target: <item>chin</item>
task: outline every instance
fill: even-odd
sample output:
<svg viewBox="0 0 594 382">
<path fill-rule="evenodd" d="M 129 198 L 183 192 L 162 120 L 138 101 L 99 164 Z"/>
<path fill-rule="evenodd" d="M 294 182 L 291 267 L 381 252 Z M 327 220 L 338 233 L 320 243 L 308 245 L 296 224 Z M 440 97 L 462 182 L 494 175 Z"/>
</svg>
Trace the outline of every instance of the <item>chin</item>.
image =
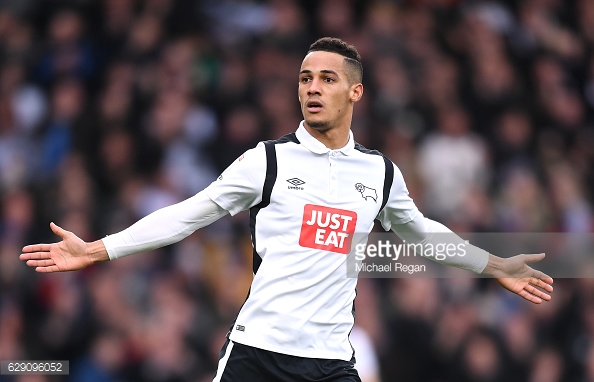
<svg viewBox="0 0 594 382">
<path fill-rule="evenodd" d="M 309 127 L 310 127 L 317 130 L 325 130 L 329 128 L 330 126 L 329 122 L 327 121 L 322 121 L 310 120 L 306 119 L 305 121 Z"/>
</svg>

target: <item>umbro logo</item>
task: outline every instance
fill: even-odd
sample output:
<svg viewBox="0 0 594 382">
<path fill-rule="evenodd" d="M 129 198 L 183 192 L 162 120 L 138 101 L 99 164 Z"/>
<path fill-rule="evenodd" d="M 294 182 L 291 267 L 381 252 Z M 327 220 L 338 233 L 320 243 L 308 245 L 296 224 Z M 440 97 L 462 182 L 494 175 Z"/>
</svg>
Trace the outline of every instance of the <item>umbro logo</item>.
<svg viewBox="0 0 594 382">
<path fill-rule="evenodd" d="M 305 182 L 298 178 L 290 178 L 292 179 L 287 179 L 287 183 L 288 182 L 294 186 L 299 186 L 305 184 Z"/>
<path fill-rule="evenodd" d="M 288 189 L 301 190 L 305 189 L 302 187 L 301 186 L 306 182 L 298 178 L 290 178 L 292 179 L 287 179 L 287 182 L 291 184 L 291 186 L 288 186 Z"/>
<path fill-rule="evenodd" d="M 377 193 L 375 189 L 367 187 L 364 185 L 360 183 L 356 183 L 355 186 L 356 189 L 362 196 L 366 201 L 370 198 L 377 202 Z"/>
</svg>

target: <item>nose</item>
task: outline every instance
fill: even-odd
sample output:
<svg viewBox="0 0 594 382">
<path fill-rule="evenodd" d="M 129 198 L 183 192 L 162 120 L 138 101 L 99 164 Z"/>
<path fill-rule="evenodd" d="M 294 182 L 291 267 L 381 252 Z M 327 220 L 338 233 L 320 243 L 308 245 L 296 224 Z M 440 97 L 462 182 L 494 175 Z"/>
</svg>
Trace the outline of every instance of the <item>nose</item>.
<svg viewBox="0 0 594 382">
<path fill-rule="evenodd" d="M 321 95 L 320 86 L 320 82 L 318 79 L 314 78 L 310 83 L 307 93 L 309 96 L 314 95 Z"/>
</svg>

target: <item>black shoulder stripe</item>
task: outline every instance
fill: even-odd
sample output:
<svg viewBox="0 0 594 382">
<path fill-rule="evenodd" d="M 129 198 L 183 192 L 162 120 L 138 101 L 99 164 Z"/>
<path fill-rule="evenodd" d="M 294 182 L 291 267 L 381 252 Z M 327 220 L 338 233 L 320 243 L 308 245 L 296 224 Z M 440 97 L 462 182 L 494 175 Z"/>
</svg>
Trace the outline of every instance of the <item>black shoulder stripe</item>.
<svg viewBox="0 0 594 382">
<path fill-rule="evenodd" d="M 366 154 L 377 155 L 383 155 L 382 153 L 376 150 L 368 149 L 362 145 L 356 142 L 354 147 L 356 150 Z"/>
<path fill-rule="evenodd" d="M 266 156 L 266 173 L 262 193 L 262 199 L 260 203 L 250 209 L 250 228 L 253 250 L 253 273 L 256 274 L 261 264 L 262 260 L 261 256 L 256 252 L 256 216 L 261 209 L 266 207 L 270 204 L 270 200 L 273 187 L 276 181 L 277 173 L 277 167 L 275 143 L 274 141 L 264 141 Z"/>
<path fill-rule="evenodd" d="M 266 156 L 266 172 L 262 195 L 262 200 L 255 208 L 259 209 L 267 207 L 269 205 L 272 191 L 277 177 L 277 158 L 275 145 L 285 143 L 291 142 L 299 144 L 299 142 L 294 132 L 284 136 L 277 140 L 264 141 Z"/>
<path fill-rule="evenodd" d="M 262 200 L 258 205 L 259 209 L 264 208 L 270 203 L 270 199 L 273 187 L 276 181 L 277 175 L 277 158 L 275 145 L 290 142 L 301 144 L 297 138 L 295 133 L 290 133 L 276 140 L 270 140 L 264 142 L 266 154 L 266 162 L 267 164 L 265 180 L 263 187 Z"/>
<path fill-rule="evenodd" d="M 275 141 L 267 141 L 264 142 L 266 153 L 266 160 L 267 164 L 265 180 L 263 187 L 262 200 L 260 204 L 259 203 L 260 208 L 264 208 L 270 203 L 270 199 L 273 187 L 275 183 L 277 175 L 277 161 L 276 156 Z"/>
<path fill-rule="evenodd" d="M 268 142 L 272 142 L 276 144 L 291 142 L 298 144 L 300 144 L 300 142 L 296 136 L 296 134 L 294 133 L 289 133 L 291 134 L 286 134 L 286 135 L 276 140 L 270 141 Z"/>
<path fill-rule="evenodd" d="M 394 175 L 394 167 L 390 159 L 383 155 L 382 155 L 385 165 L 385 174 L 383 192 L 383 199 L 380 211 L 384 209 L 388 201 L 391 188 L 393 183 Z"/>
</svg>

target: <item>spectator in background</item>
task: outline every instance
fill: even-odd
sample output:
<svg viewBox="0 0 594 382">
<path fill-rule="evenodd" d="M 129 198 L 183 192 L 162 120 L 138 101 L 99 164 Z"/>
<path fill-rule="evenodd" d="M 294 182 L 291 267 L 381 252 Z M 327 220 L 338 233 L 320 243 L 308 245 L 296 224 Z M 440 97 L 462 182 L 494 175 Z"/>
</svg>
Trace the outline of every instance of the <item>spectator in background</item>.
<svg viewBox="0 0 594 382">
<path fill-rule="evenodd" d="M 463 210 L 463 205 L 471 189 L 476 188 L 483 189 L 486 185 L 489 176 L 486 147 L 485 142 L 478 136 L 471 132 L 470 117 L 461 107 L 452 106 L 440 111 L 437 118 L 438 129 L 435 133 L 429 134 L 419 148 L 419 171 L 424 182 L 425 195 L 423 204 L 426 206 L 428 214 L 444 219 L 450 218 L 465 218 L 454 216 L 457 212 Z"/>
<path fill-rule="evenodd" d="M 77 141 L 79 137 L 83 140 L 86 132 L 85 126 L 81 125 L 81 121 L 85 105 L 85 91 L 80 82 L 75 79 L 65 79 L 56 83 L 52 90 L 51 103 L 48 121 L 42 129 L 43 139 L 41 148 L 42 156 L 41 154 L 39 165 L 43 173 L 51 175 L 58 167 L 70 151 L 77 149 L 84 151 L 85 145 L 77 147 Z M 91 142 L 84 142 L 90 145 Z"/>
<path fill-rule="evenodd" d="M 4 65 L 0 74 L 0 91 L 3 101 L 9 109 L 12 127 L 17 135 L 25 136 L 34 133 L 39 126 L 47 110 L 47 103 L 45 95 L 39 87 L 34 84 L 27 81 L 26 69 L 17 61 L 11 60 Z"/>
<path fill-rule="evenodd" d="M 511 166 L 518 164 L 536 165 L 535 161 L 530 154 L 534 149 L 534 130 L 531 120 L 527 113 L 521 110 L 514 109 L 510 109 L 501 113 L 495 123 L 490 134 L 492 144 L 493 160 L 496 167 L 504 171 Z"/>
<path fill-rule="evenodd" d="M 423 113 L 431 117 L 436 118 L 440 110 L 461 102 L 459 92 L 460 78 L 459 67 L 453 59 L 447 56 L 432 51 L 428 52 L 431 56 L 422 60 L 421 81 L 419 85 L 420 97 L 420 102 L 423 108 Z"/>
<path fill-rule="evenodd" d="M 48 40 L 45 52 L 41 58 L 36 69 L 36 76 L 38 81 L 46 86 L 51 85 L 55 78 L 64 77 L 71 77 L 76 78 L 82 81 L 89 81 L 97 73 L 98 57 L 90 40 L 86 39 L 84 35 L 84 24 L 79 14 L 74 11 L 65 10 L 56 13 L 52 18 L 48 30 Z"/>
<path fill-rule="evenodd" d="M 17 187 L 22 187 L 27 181 L 30 173 L 35 163 L 30 153 L 34 148 L 32 138 L 46 111 L 46 97 L 37 86 L 27 83 L 25 70 L 18 62 L 11 59 L 0 69 L 0 190 L 7 190 Z"/>
<path fill-rule="evenodd" d="M 102 3 L 101 28 L 98 32 L 100 44 L 110 57 L 117 58 L 123 55 L 127 38 L 130 31 L 130 26 L 136 18 L 134 0 L 104 0 Z"/>
<path fill-rule="evenodd" d="M 172 185 L 180 196 L 187 196 L 195 194 L 210 184 L 209 179 L 215 178 L 217 173 L 210 158 L 203 154 L 216 137 L 218 128 L 217 120 L 213 112 L 205 107 L 200 107 L 192 102 L 188 95 L 178 91 L 162 91 L 156 103 L 153 116 L 148 121 L 150 134 L 158 143 L 163 150 L 163 170 Z M 244 129 L 248 131 L 251 126 L 245 125 Z M 235 137 L 235 133 L 229 135 Z"/>
<path fill-rule="evenodd" d="M 377 58 L 372 69 L 372 85 L 377 96 L 371 110 L 377 123 L 379 123 L 378 129 L 385 128 L 395 123 L 400 119 L 406 119 L 408 114 L 414 113 L 411 106 L 414 101 L 413 92 L 409 76 L 401 62 L 397 57 L 391 56 Z"/>
<path fill-rule="evenodd" d="M 252 108 L 246 107 L 242 107 L 231 111 L 226 119 L 223 123 L 223 129 L 221 139 L 218 143 L 215 157 L 219 172 L 226 168 L 226 164 L 231 162 L 236 159 L 248 149 L 255 146 L 262 138 L 263 134 L 261 121 L 257 111 Z"/>
<path fill-rule="evenodd" d="M 558 223 L 562 231 L 576 233 L 592 232 L 594 229 L 594 223 L 591 206 L 584 198 L 581 184 L 579 182 L 575 172 L 565 164 L 560 164 L 549 169 L 549 184 L 553 205 L 557 210 L 557 215 L 559 219 Z"/>
<path fill-rule="evenodd" d="M 507 170 L 506 176 L 502 180 L 499 209 L 498 213 L 499 217 L 499 221 L 498 226 L 505 231 L 514 232 L 543 232 L 551 229 L 552 225 L 549 199 L 544 191 L 538 178 L 533 168 L 525 166 L 515 166 Z"/>
<path fill-rule="evenodd" d="M 502 36 L 488 20 L 488 14 L 477 14 L 470 13 L 463 28 L 466 38 L 466 43 L 463 50 L 471 64 L 471 73 L 468 79 L 470 90 L 467 101 L 471 108 L 474 119 L 479 130 L 485 135 L 489 134 L 488 130 L 492 123 L 505 108 L 511 105 L 521 103 L 523 95 L 523 84 L 505 51 L 506 47 Z"/>
<path fill-rule="evenodd" d="M 263 37 L 268 44 L 281 48 L 287 52 L 294 52 L 298 51 L 307 45 L 310 40 L 308 29 L 309 23 L 305 15 L 305 11 L 301 8 L 297 2 L 290 0 L 271 1 L 270 8 L 271 14 L 270 16 L 271 22 L 270 31 Z"/>
<path fill-rule="evenodd" d="M 319 3 L 315 25 L 319 34 L 325 36 L 336 36 L 340 38 L 347 39 L 355 34 L 356 22 L 354 14 L 355 10 L 354 5 L 350 0 L 346 0 L 346 5 L 344 0 L 324 0 Z"/>
</svg>

